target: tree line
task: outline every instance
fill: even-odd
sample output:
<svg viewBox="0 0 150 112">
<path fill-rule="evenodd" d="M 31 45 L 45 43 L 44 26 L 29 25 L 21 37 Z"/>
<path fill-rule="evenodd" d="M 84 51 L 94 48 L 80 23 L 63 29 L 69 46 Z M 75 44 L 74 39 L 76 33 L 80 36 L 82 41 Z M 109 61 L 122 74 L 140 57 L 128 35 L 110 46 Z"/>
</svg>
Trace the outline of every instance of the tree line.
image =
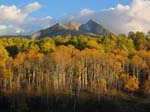
<svg viewBox="0 0 150 112">
<path fill-rule="evenodd" d="M 81 35 L 82 36 L 73 37 L 69 36 L 65 37 L 58 36 L 52 38 L 48 37 L 38 40 L 17 37 L 13 38 L 1 38 L 0 41 L 0 91 L 11 94 L 17 92 L 23 92 L 29 94 L 41 95 L 42 94 L 66 94 L 70 96 L 79 96 L 83 94 L 89 94 L 100 99 L 101 97 L 106 95 L 113 96 L 117 96 L 125 94 L 142 93 L 146 95 L 150 95 L 150 41 L 149 37 L 142 32 L 130 32 L 128 36 L 123 34 L 117 35 L 111 34 L 107 36 L 99 36 L 93 37 Z"/>
</svg>

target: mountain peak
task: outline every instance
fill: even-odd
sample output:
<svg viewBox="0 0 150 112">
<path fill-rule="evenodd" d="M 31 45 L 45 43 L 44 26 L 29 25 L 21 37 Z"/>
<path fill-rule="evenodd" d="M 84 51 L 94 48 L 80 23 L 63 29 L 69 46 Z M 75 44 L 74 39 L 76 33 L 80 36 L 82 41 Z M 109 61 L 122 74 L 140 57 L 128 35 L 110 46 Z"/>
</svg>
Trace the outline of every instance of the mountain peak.
<svg viewBox="0 0 150 112">
<path fill-rule="evenodd" d="M 98 24 L 95 20 L 92 19 L 88 20 L 87 24 L 88 23 L 94 23 Z"/>
<path fill-rule="evenodd" d="M 59 23 L 57 23 L 50 28 L 57 28 L 62 29 L 66 29 L 66 28 L 63 24 Z M 49 29 L 49 28 L 48 27 L 48 29 Z"/>
<path fill-rule="evenodd" d="M 81 23 L 72 22 L 70 22 L 66 24 L 63 24 L 70 30 L 79 30 L 80 24 Z"/>
<path fill-rule="evenodd" d="M 83 23 L 80 27 L 80 31 L 85 32 L 89 34 L 102 35 L 107 35 L 111 32 L 108 30 L 102 25 L 95 21 L 91 19 L 89 21 L 84 24 Z"/>
<path fill-rule="evenodd" d="M 104 27 L 102 27 L 104 26 L 95 21 L 91 19 L 89 21 L 84 24 L 80 24 L 82 25 L 78 24 L 80 23 L 70 22 L 66 24 L 57 23 L 54 25 L 46 29 L 44 29 L 33 34 L 32 37 L 37 38 L 49 37 L 53 37 L 58 35 L 62 36 L 73 35 L 71 36 L 84 35 L 90 35 L 94 36 L 99 35 L 107 35 L 111 33 L 111 32 Z"/>
</svg>

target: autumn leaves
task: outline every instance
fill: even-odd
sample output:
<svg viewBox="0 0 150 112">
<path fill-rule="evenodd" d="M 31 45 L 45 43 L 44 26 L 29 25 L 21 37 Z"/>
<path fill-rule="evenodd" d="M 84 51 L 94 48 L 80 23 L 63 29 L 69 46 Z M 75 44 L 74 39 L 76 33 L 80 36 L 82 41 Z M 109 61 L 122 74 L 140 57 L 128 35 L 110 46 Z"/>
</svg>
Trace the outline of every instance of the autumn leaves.
<svg viewBox="0 0 150 112">
<path fill-rule="evenodd" d="M 142 92 L 146 94 L 150 93 L 149 79 L 150 71 L 150 51 L 140 49 L 142 50 L 136 50 L 134 47 L 134 41 L 130 38 L 126 38 L 121 35 L 118 38 L 113 35 L 106 37 L 90 37 L 82 36 L 71 38 L 73 37 L 68 37 L 64 38 L 60 37 L 51 38 L 47 38 L 40 40 L 34 40 L 24 39 L 18 38 L 0 39 L 0 43 L 2 43 L 0 49 L 0 89 L 1 91 L 13 93 L 14 92 L 24 92 L 30 94 L 41 94 L 45 93 L 66 94 L 72 96 L 79 96 L 86 91 L 86 93 L 99 98 L 100 96 L 109 95 L 114 96 L 120 93 L 124 94 L 127 92 L 131 93 L 138 92 Z M 14 49 L 18 51 L 13 54 L 11 53 Z M 10 49 L 6 49 L 9 47 Z"/>
</svg>

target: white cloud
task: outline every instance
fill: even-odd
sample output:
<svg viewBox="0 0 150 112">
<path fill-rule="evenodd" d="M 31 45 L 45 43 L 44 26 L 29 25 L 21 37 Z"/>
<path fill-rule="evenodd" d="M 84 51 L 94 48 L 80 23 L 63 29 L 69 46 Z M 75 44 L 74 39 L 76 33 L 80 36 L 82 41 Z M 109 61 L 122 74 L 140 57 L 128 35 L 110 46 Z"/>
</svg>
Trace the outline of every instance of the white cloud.
<svg viewBox="0 0 150 112">
<path fill-rule="evenodd" d="M 27 16 L 32 12 L 37 10 L 42 6 L 37 2 L 33 2 L 35 3 L 32 3 L 28 5 L 23 9 L 22 10 L 18 8 L 14 5 L 10 6 L 1 5 L 0 8 L 0 14 L 1 14 L 0 18 L 0 22 L 1 24 L 8 23 L 16 22 L 20 22 L 24 21 Z"/>
<path fill-rule="evenodd" d="M 121 4 L 118 4 L 117 7 L 118 10 L 129 10 L 131 8 L 127 5 L 125 6 Z M 113 10 L 114 10 L 114 9 L 113 8 Z"/>
<path fill-rule="evenodd" d="M 126 33 L 126 34 L 130 31 L 143 31 L 146 33 L 149 29 L 150 31 L 150 12 L 149 14 L 150 8 L 150 0 L 133 0 L 131 4 L 127 5 L 119 4 L 115 7 L 113 7 L 99 11 L 95 11 L 88 9 L 84 9 L 79 12 L 75 14 L 63 15 L 65 16 L 61 18 L 60 17 L 59 22 L 70 22 L 70 21 L 83 23 L 89 20 L 89 19 L 93 19 L 99 21 L 100 23 L 101 24 L 105 26 L 115 33 Z M 0 35 L 6 35 L 27 34 L 31 34 L 39 30 L 50 26 L 57 22 L 50 16 L 49 16 L 41 18 L 33 18 L 29 17 L 30 13 L 39 9 L 42 7 L 40 3 L 36 2 L 29 4 L 23 8 L 21 9 L 14 5 L 10 6 L 0 5 L 0 15 L 1 13 L 0 20 Z"/>
<path fill-rule="evenodd" d="M 47 17 L 39 18 L 30 18 L 26 19 L 26 21 L 22 23 L 18 24 L 15 25 L 25 30 L 24 31 L 22 34 L 28 35 L 26 34 L 31 34 L 40 30 L 48 27 L 56 23 L 56 22 L 52 17 L 48 16 Z"/>
<path fill-rule="evenodd" d="M 37 10 L 41 8 L 41 5 L 37 2 L 33 2 L 35 3 L 32 3 L 26 6 L 23 12 L 28 14 L 29 13 L 30 13 Z"/>
<path fill-rule="evenodd" d="M 114 32 L 117 33 L 126 33 L 126 34 L 130 31 L 143 31 L 146 33 L 149 29 L 150 31 L 150 0 L 133 0 L 131 4 L 127 5 L 118 4 L 116 7 L 107 9 L 100 11 L 96 12 L 92 11 L 91 12 L 92 13 L 84 14 L 81 13 L 82 11 L 79 13 L 74 15 L 71 15 L 63 17 L 62 21 L 65 21 L 66 23 L 66 20 L 73 21 L 81 22 L 81 23 L 85 22 L 90 19 L 94 19 L 98 21 L 103 25 L 104 25 Z M 91 10 L 87 9 L 86 8 L 87 12 L 90 12 L 90 11 Z"/>
<path fill-rule="evenodd" d="M 80 11 L 80 15 L 83 16 L 89 15 L 95 12 L 92 10 L 86 9 L 84 9 Z"/>
<path fill-rule="evenodd" d="M 0 25 L 0 35 L 14 35 L 19 34 L 24 32 L 24 30 L 18 27 L 10 25 Z"/>
<path fill-rule="evenodd" d="M 7 23 L 11 22 L 18 21 L 22 20 L 24 18 L 23 14 L 22 14 L 20 9 L 18 9 L 15 5 L 11 6 L 7 6 L 1 5 L 0 8 L 0 15 L 1 13 L 0 19 L 0 23 Z"/>
<path fill-rule="evenodd" d="M 8 27 L 7 26 L 3 25 L 0 25 L 0 30 L 4 30 Z"/>
<path fill-rule="evenodd" d="M 41 18 L 31 18 L 30 19 L 29 14 L 41 8 L 42 7 L 40 3 L 36 2 L 29 4 L 23 8 L 21 9 L 14 5 L 10 6 L 0 5 L 0 15 L 1 13 L 0 20 L 0 35 L 16 35 L 23 34 L 25 35 L 30 34 L 46 27 L 51 24 L 55 23 L 52 17 L 49 16 Z"/>
<path fill-rule="evenodd" d="M 89 9 L 82 9 L 79 13 L 71 14 L 70 15 L 65 14 L 61 19 L 61 22 L 65 22 L 65 23 L 72 21 L 74 22 L 74 21 L 77 21 L 77 22 L 83 22 L 84 21 L 85 22 L 89 18 L 90 19 L 89 17 L 95 13 L 97 13 L 92 10 Z M 88 17 L 88 18 L 85 17 Z M 85 18 L 86 18 L 86 19 Z"/>
<path fill-rule="evenodd" d="M 52 18 L 51 19 L 49 15 L 48 17 L 40 18 L 25 18 L 27 19 L 23 22 L 15 23 L 11 25 L 6 25 L 8 24 L 4 25 L 0 25 L 0 35 L 27 35 L 31 34 L 40 30 L 48 27 L 54 24 L 55 22 Z"/>
</svg>

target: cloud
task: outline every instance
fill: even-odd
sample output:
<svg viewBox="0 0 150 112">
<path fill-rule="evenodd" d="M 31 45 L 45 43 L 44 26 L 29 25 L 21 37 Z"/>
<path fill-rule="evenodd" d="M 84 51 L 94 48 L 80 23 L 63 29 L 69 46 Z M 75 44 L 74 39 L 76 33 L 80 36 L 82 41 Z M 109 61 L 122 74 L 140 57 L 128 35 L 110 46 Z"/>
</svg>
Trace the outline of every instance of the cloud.
<svg viewBox="0 0 150 112">
<path fill-rule="evenodd" d="M 130 31 L 144 31 L 146 34 L 149 29 L 150 31 L 150 12 L 149 14 L 150 8 L 150 0 L 133 0 L 131 4 L 127 5 L 119 4 L 115 6 L 117 7 L 110 7 L 110 8 L 99 11 L 95 11 L 88 9 L 83 9 L 79 12 L 78 13 L 65 15 L 58 20 L 57 22 L 71 22 L 71 21 L 76 22 L 84 23 L 90 19 L 93 19 L 97 21 L 104 26 L 112 31 L 117 34 L 121 33 L 125 33 L 126 34 Z M 45 17 L 41 18 L 31 18 L 29 15 L 33 12 L 39 10 L 42 6 L 40 3 L 36 2 L 29 4 L 23 8 L 21 9 L 14 5 L 10 6 L 0 5 L 0 15 L 1 13 L 0 20 L 0 35 L 15 35 L 22 34 L 24 35 L 31 34 L 37 31 L 50 26 L 56 23 L 55 19 L 54 19 L 50 16 Z"/>
<path fill-rule="evenodd" d="M 18 21 L 22 20 L 24 18 L 23 14 L 22 14 L 20 9 L 18 9 L 15 5 L 11 6 L 7 6 L 1 5 L 0 8 L 0 15 L 1 13 L 0 19 L 0 23 L 7 23 L 11 22 Z"/>
<path fill-rule="evenodd" d="M 49 16 L 41 18 L 30 18 L 26 19 L 26 21 L 22 23 L 18 24 L 15 25 L 22 29 L 25 29 L 23 30 L 25 31 L 20 34 L 26 35 L 31 34 L 40 30 L 51 26 L 57 22 L 51 17 Z"/>
<path fill-rule="evenodd" d="M 127 5 L 125 6 L 121 4 L 118 4 L 116 8 L 121 11 L 122 10 L 129 10 L 131 8 Z M 113 11 L 115 9 L 114 7 Z"/>
<path fill-rule="evenodd" d="M 142 31 L 146 33 L 149 29 L 150 31 L 150 12 L 149 14 L 150 8 L 150 0 L 133 0 L 131 4 L 127 5 L 118 4 L 117 6 L 112 8 L 106 9 L 99 11 L 95 11 L 95 12 L 89 9 L 83 10 L 77 14 L 69 15 L 62 18 L 62 21 L 66 21 L 66 20 L 79 22 L 83 23 L 90 19 L 94 19 L 100 22 L 100 23 L 108 28 L 114 32 L 118 34 L 119 33 L 126 33 L 126 34 L 130 31 Z M 91 12 L 89 13 L 85 13 L 83 12 Z"/>
<path fill-rule="evenodd" d="M 35 3 L 32 3 L 28 5 L 22 10 L 18 8 L 14 5 L 10 6 L 1 5 L 0 8 L 0 14 L 1 14 L 0 18 L 0 22 L 1 24 L 5 23 L 20 22 L 24 21 L 27 16 L 32 12 L 37 10 L 42 6 L 37 2 L 33 2 Z"/>
<path fill-rule="evenodd" d="M 71 21 L 75 22 L 74 21 L 84 22 L 81 20 L 88 16 L 92 16 L 90 15 L 94 14 L 94 11 L 89 9 L 83 9 L 78 13 L 70 14 L 65 14 L 60 20 L 60 22 L 64 23 L 63 22 L 67 23 Z M 86 20 L 87 19 L 83 20 L 86 21 Z"/>
<path fill-rule="evenodd" d="M 24 32 L 24 30 L 18 27 L 10 25 L 0 25 L 0 35 L 14 35 L 19 34 L 23 32 Z"/>
<path fill-rule="evenodd" d="M 0 35 L 29 35 L 40 30 L 48 27 L 56 23 L 55 20 L 51 19 L 53 18 L 49 16 L 48 17 L 40 18 L 25 18 L 27 19 L 23 22 L 15 23 L 10 25 L 4 24 L 6 25 L 0 25 Z"/>
<path fill-rule="evenodd" d="M 92 10 L 86 9 L 84 9 L 80 11 L 80 15 L 83 16 L 89 15 L 95 12 Z"/>
<path fill-rule="evenodd" d="M 1 13 L 0 20 L 0 35 L 17 35 L 21 34 L 25 35 L 32 34 L 32 33 L 44 28 L 55 23 L 55 22 L 52 17 L 48 16 L 49 17 L 37 18 L 33 18 L 29 17 L 29 14 L 41 8 L 42 7 L 40 3 L 36 2 L 29 4 L 23 8 L 22 9 L 16 8 L 18 7 L 14 5 L 10 6 L 0 5 L 0 15 Z"/>
<path fill-rule="evenodd" d="M 41 5 L 37 2 L 33 2 L 35 3 L 32 3 L 26 6 L 24 10 L 23 9 L 23 13 L 27 13 L 27 14 L 37 10 L 41 8 Z"/>
</svg>

